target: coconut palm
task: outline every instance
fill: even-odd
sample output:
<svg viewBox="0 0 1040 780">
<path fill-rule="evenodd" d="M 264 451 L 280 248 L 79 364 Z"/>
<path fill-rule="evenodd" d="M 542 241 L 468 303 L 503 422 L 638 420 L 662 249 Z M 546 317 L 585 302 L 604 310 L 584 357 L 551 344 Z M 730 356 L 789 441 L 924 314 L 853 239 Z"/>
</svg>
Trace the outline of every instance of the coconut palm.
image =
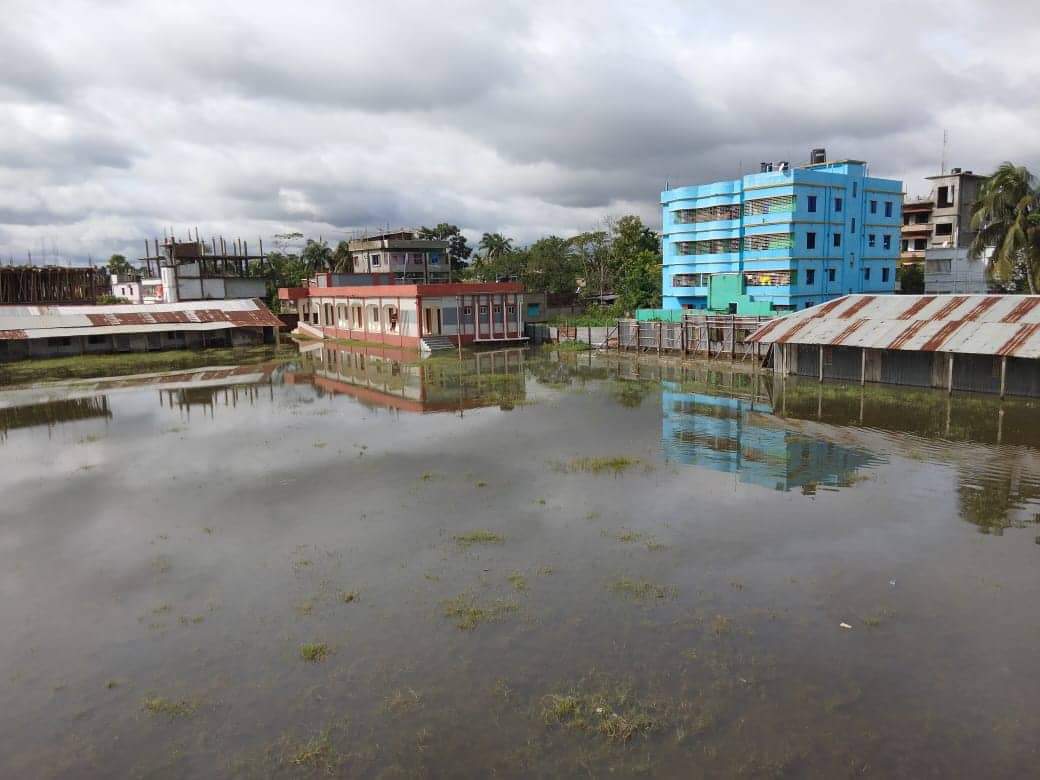
<svg viewBox="0 0 1040 780">
<path fill-rule="evenodd" d="M 981 186 L 972 212 L 971 227 L 976 232 L 970 251 L 973 258 L 981 257 L 989 247 L 994 247 L 989 269 L 993 278 L 1005 283 L 1012 282 L 1020 272 L 1026 277 L 1029 292 L 1034 295 L 1040 287 L 1040 190 L 1035 177 L 1024 167 L 1005 162 Z"/>
<path fill-rule="evenodd" d="M 484 233 L 479 243 L 478 247 L 483 250 L 487 259 L 493 261 L 513 251 L 512 239 L 506 237 L 499 233 Z"/>
</svg>

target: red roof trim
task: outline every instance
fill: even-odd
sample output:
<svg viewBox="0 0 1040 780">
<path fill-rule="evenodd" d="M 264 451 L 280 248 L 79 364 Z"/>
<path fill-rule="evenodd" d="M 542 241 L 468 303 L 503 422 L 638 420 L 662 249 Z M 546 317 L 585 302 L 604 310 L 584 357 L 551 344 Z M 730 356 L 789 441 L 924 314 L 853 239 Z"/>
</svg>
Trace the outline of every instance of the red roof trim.
<svg viewBox="0 0 1040 780">
<path fill-rule="evenodd" d="M 937 296 L 923 296 L 915 302 L 901 315 L 896 319 L 903 320 L 908 320 L 913 318 L 918 313 L 935 300 Z"/>
<path fill-rule="evenodd" d="M 921 351 L 930 352 L 939 351 L 941 347 L 948 339 L 951 336 L 965 324 L 968 320 L 950 320 L 945 322 L 933 336 L 921 346 Z"/>
<path fill-rule="evenodd" d="M 1038 305 L 1040 305 L 1040 297 L 1030 297 L 1019 302 L 1010 313 L 1000 321 L 1004 323 L 1017 323 L 1027 314 L 1033 310 Z"/>
<path fill-rule="evenodd" d="M 1002 355 L 1012 355 L 1040 329 L 1040 323 L 1029 323 L 1031 324 L 1021 325 L 1017 333 L 1013 336 L 1003 345 L 997 350 L 997 354 Z"/>
<path fill-rule="evenodd" d="M 836 316 L 840 319 L 849 319 L 854 315 L 874 301 L 877 296 L 867 295 L 857 299 L 849 309 Z"/>
</svg>

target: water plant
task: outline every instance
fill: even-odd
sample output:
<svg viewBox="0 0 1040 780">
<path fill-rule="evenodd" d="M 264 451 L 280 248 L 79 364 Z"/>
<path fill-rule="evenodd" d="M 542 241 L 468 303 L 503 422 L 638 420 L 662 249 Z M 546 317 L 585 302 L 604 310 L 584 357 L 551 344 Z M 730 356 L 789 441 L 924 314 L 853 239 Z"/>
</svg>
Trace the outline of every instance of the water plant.
<svg viewBox="0 0 1040 780">
<path fill-rule="evenodd" d="M 617 475 L 644 463 L 640 458 L 625 456 L 613 456 L 593 457 L 587 456 L 573 458 L 568 462 L 552 461 L 550 465 L 554 470 L 566 473 L 582 472 L 596 474 L 610 473 Z"/>
<path fill-rule="evenodd" d="M 198 708 L 198 702 L 187 699 L 176 701 L 159 696 L 144 699 L 143 708 L 149 713 L 155 715 L 163 715 L 173 719 L 189 717 L 195 714 Z"/>
<path fill-rule="evenodd" d="M 312 663 L 318 663 L 324 661 L 328 656 L 330 651 L 327 643 L 323 642 L 317 643 L 306 643 L 301 645 L 299 649 L 300 657 L 305 661 Z"/>
<path fill-rule="evenodd" d="M 507 615 L 518 611 L 520 606 L 515 603 L 500 600 L 487 604 L 482 604 L 471 594 L 461 594 L 442 603 L 445 617 L 455 619 L 455 625 L 461 630 L 474 630 L 482 623 L 499 621 Z"/>
<path fill-rule="evenodd" d="M 664 599 L 669 596 L 674 598 L 677 594 L 677 590 L 673 587 L 661 586 L 645 580 L 635 580 L 623 577 L 609 584 L 609 589 L 618 596 L 632 600 L 644 601 L 654 599 Z"/>
<path fill-rule="evenodd" d="M 484 529 L 469 532 L 464 534 L 456 535 L 452 538 L 461 548 L 468 548 L 474 545 L 481 544 L 502 544 L 505 540 L 503 536 L 488 530 Z"/>
</svg>

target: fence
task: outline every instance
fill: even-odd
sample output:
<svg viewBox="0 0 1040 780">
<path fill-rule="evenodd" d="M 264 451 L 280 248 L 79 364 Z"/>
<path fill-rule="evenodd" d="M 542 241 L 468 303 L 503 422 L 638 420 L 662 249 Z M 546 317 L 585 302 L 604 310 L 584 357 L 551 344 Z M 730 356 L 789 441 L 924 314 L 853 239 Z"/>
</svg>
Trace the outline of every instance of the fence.
<svg viewBox="0 0 1040 780">
<path fill-rule="evenodd" d="M 618 322 L 616 333 L 612 333 L 606 345 L 621 350 L 689 355 L 698 355 L 714 358 L 724 357 L 733 360 L 761 360 L 768 351 L 768 346 L 748 342 L 747 338 L 764 322 L 771 318 L 727 315 L 707 316 L 688 316 L 680 322 L 652 322 L 633 320 L 622 320 Z"/>
</svg>

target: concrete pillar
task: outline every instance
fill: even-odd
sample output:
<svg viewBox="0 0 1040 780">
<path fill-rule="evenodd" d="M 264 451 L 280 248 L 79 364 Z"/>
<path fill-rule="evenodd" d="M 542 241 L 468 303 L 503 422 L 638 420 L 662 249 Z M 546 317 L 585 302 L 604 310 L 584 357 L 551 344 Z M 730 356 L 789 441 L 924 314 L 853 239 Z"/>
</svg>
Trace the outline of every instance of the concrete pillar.
<svg viewBox="0 0 1040 780">
<path fill-rule="evenodd" d="M 954 359 L 954 353 L 948 353 L 948 371 L 947 386 L 948 394 L 952 395 L 953 387 Z"/>
<path fill-rule="evenodd" d="M 861 382 L 860 380 L 861 387 L 865 385 L 865 376 L 866 362 L 867 352 L 866 348 L 861 348 Z"/>
<path fill-rule="evenodd" d="M 824 376 L 824 347 L 821 345 L 818 352 L 819 358 L 818 368 L 819 380 L 822 383 Z"/>
<path fill-rule="evenodd" d="M 1004 354 L 1001 358 L 1000 381 L 1000 390 L 999 392 L 1001 400 L 1006 396 L 1006 380 L 1007 360 L 1007 356 Z"/>
</svg>

